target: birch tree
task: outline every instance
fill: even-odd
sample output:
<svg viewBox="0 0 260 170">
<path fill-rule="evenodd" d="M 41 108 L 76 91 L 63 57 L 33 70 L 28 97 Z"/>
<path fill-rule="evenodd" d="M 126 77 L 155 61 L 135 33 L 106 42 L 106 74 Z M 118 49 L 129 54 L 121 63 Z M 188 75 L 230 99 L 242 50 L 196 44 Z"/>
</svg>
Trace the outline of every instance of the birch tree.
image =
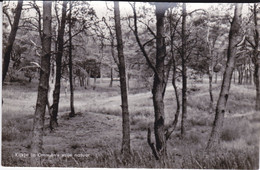
<svg viewBox="0 0 260 170">
<path fill-rule="evenodd" d="M 236 61 L 236 56 L 238 51 L 238 47 L 242 39 L 241 27 L 242 21 L 242 6 L 244 6 L 240 3 L 236 3 L 238 4 L 235 4 L 234 16 L 231 25 L 229 33 L 229 43 L 227 53 L 227 60 L 224 75 L 223 77 L 221 89 L 217 103 L 214 122 L 209 141 L 208 142 L 207 146 L 207 150 L 211 149 L 217 146 L 219 142 L 222 128 L 224 120 L 224 117 L 226 109 L 226 105 L 228 100 L 230 87 L 231 83 L 232 75 L 235 65 Z"/>
<path fill-rule="evenodd" d="M 43 138 L 44 130 L 44 120 L 46 107 L 48 99 L 48 88 L 50 69 L 51 44 L 51 13 L 52 3 L 51 1 L 47 1 L 43 3 L 43 31 L 42 52 L 41 59 L 40 78 L 39 82 L 37 99 L 33 125 L 32 137 L 31 152 L 33 154 L 41 153 L 42 151 Z M 40 166 L 40 157 L 32 157 L 32 165 L 36 166 Z"/>
</svg>

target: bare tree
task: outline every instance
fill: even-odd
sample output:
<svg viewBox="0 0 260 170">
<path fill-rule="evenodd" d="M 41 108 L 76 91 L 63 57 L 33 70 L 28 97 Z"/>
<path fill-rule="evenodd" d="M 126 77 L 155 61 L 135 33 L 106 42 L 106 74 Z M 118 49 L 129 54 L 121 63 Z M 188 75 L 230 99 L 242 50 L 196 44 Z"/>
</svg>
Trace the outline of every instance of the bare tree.
<svg viewBox="0 0 260 170">
<path fill-rule="evenodd" d="M 48 97 L 48 88 L 50 69 L 51 44 L 51 11 L 52 3 L 53 2 L 49 1 L 43 3 L 43 32 L 42 51 L 41 60 L 40 79 L 38 89 L 38 93 L 36 107 L 34 118 L 32 136 L 31 152 L 35 154 L 43 152 L 42 151 L 43 138 L 44 128 L 44 121 L 45 113 Z M 40 166 L 40 157 L 34 157 L 36 158 L 32 158 L 32 165 L 39 166 Z"/>
<path fill-rule="evenodd" d="M 122 148 L 121 152 L 122 151 L 124 158 L 127 158 L 130 154 L 131 153 L 130 146 L 130 124 L 128 107 L 128 103 L 126 77 L 125 61 L 124 56 L 123 48 L 122 33 L 121 28 L 120 17 L 119 2 L 115 0 L 114 5 L 115 27 L 116 29 L 117 46 L 118 56 L 119 66 L 120 84 L 121 94 L 121 98 L 122 106 L 121 104 L 122 110 L 122 125 L 123 129 Z"/>
<path fill-rule="evenodd" d="M 215 117 L 209 141 L 207 145 L 207 150 L 208 150 L 215 147 L 219 143 L 221 130 L 223 125 L 224 120 L 224 116 L 226 108 L 226 104 L 228 100 L 229 93 L 232 76 L 232 75 L 236 61 L 236 57 L 238 50 L 238 46 L 240 43 L 242 38 L 241 35 L 241 30 L 242 16 L 241 18 L 242 12 L 242 3 L 237 3 L 239 4 L 235 4 L 235 10 L 233 20 L 232 19 L 229 35 L 229 42 L 227 54 L 227 61 L 225 69 L 224 76 L 222 82 L 221 90 L 217 103 Z"/>
<path fill-rule="evenodd" d="M 135 4 L 131 4 L 133 10 L 134 16 L 134 28 L 132 28 L 129 20 L 129 26 L 133 32 L 136 38 L 136 40 L 149 66 L 154 72 L 154 77 L 152 93 L 153 95 L 153 102 L 155 117 L 154 128 L 155 140 L 156 144 L 155 147 L 151 139 L 151 130 L 149 127 L 148 130 L 147 139 L 148 143 L 151 148 L 154 155 L 156 159 L 162 161 L 163 164 L 167 154 L 166 146 L 166 142 L 172 132 L 169 127 L 167 130 L 165 126 L 164 100 L 164 96 L 169 75 L 169 72 L 172 65 L 172 60 L 170 60 L 166 64 L 166 49 L 165 36 L 164 34 L 165 30 L 164 28 L 165 12 L 169 6 L 165 3 L 151 3 L 155 5 L 156 25 L 157 30 L 156 35 L 148 25 L 146 25 L 149 31 L 149 32 L 155 37 L 142 44 L 138 34 L 137 17 L 136 9 Z M 151 42 L 156 39 L 156 61 L 155 66 L 149 57 L 148 53 L 146 51 L 145 46 Z"/>
<path fill-rule="evenodd" d="M 253 54 L 252 61 L 255 67 L 253 75 L 256 88 L 256 100 L 255 109 L 258 111 L 260 111 L 260 67 L 259 46 L 259 39 L 260 41 L 259 34 L 259 29 L 260 25 L 258 16 L 259 14 L 259 12 L 257 10 L 258 4 L 254 4 L 253 10 L 253 14 L 254 30 L 254 43 L 253 43 L 248 40 L 253 49 Z"/>
<path fill-rule="evenodd" d="M 255 106 L 257 111 L 260 111 L 260 65 L 259 48 L 259 25 L 260 27 L 259 20 L 257 10 L 257 4 L 254 4 L 254 32 L 255 30 L 254 38 L 255 44 L 253 54 L 253 62 L 255 67 L 254 74 L 254 78 L 256 89 L 256 106 Z"/>
<path fill-rule="evenodd" d="M 12 49 L 15 39 L 18 28 L 20 18 L 23 4 L 23 0 L 19 0 L 17 6 L 15 10 L 15 14 L 13 24 L 9 23 L 11 24 L 11 31 L 8 38 L 8 43 L 4 50 L 3 66 L 2 81 L 3 83 L 7 74 L 10 61 L 10 57 Z"/>
<path fill-rule="evenodd" d="M 72 16 L 71 18 L 72 12 L 72 1 L 70 1 L 70 5 L 69 20 L 69 74 L 70 90 L 70 103 L 71 111 L 69 115 L 70 117 L 74 117 L 75 116 L 74 103 L 74 97 L 73 80 L 73 71 L 72 54 L 72 47 L 73 49 L 72 42 Z"/>
<path fill-rule="evenodd" d="M 64 33 L 66 21 L 66 17 L 67 1 L 65 1 L 63 2 L 62 13 L 61 24 L 59 25 L 57 41 L 58 47 L 58 51 L 56 55 L 56 74 L 55 87 L 53 95 L 53 100 L 52 111 L 50 119 L 50 128 L 52 129 L 56 126 L 58 125 L 57 119 L 59 103 L 60 93 L 60 89 L 61 71 L 62 63 L 63 49 L 64 37 Z"/>
<path fill-rule="evenodd" d="M 182 46 L 181 51 L 182 69 L 182 112 L 181 129 L 181 134 L 183 137 L 186 133 L 187 119 L 187 73 L 186 56 L 186 43 L 187 39 L 186 32 L 186 19 L 187 15 L 186 8 L 186 3 L 183 3 L 182 10 Z"/>
</svg>

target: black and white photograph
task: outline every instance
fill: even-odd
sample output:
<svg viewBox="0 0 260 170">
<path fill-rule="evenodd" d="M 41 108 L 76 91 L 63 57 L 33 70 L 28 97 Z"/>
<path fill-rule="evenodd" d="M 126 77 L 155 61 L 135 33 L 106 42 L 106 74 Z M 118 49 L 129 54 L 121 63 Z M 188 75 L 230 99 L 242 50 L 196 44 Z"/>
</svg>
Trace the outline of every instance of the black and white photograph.
<svg viewBox="0 0 260 170">
<path fill-rule="evenodd" d="M 44 1 L 22 0 L 10 1 L 6 0 L 1 3 L 2 72 L 1 95 L 1 168 L 19 167 L 50 168 L 113 168 L 180 169 L 259 169 L 260 105 L 260 2 L 236 3 L 184 2 L 108 1 Z"/>
</svg>

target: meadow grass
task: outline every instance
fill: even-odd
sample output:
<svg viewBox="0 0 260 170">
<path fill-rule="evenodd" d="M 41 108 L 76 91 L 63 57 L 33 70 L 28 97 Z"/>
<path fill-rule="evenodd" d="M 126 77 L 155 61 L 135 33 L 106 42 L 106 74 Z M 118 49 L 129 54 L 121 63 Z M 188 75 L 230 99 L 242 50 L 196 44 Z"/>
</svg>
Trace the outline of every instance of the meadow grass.
<svg viewBox="0 0 260 170">
<path fill-rule="evenodd" d="M 132 142 L 132 155 L 126 163 L 122 158 L 120 152 L 120 140 L 109 135 L 107 139 L 103 140 L 97 135 L 91 144 L 86 143 L 75 135 L 76 132 L 72 132 L 68 131 L 67 134 L 72 136 L 66 144 L 67 148 L 62 149 L 49 146 L 49 151 L 57 153 L 69 152 L 74 153 L 80 152 L 84 153 L 88 149 L 99 148 L 101 152 L 91 154 L 87 157 L 83 158 L 42 158 L 42 166 L 47 167 L 92 167 L 121 168 L 185 168 L 189 169 L 194 168 L 251 169 L 257 169 L 258 167 L 260 120 L 260 116 L 252 110 L 254 98 L 254 88 L 245 86 L 232 85 L 229 100 L 227 112 L 221 136 L 221 147 L 211 152 L 205 152 L 205 148 L 208 140 L 214 118 L 214 113 L 209 115 L 208 108 L 209 102 L 208 83 L 192 84 L 199 91 L 191 91 L 188 95 L 188 123 L 187 134 L 184 138 L 180 138 L 180 123 L 178 123 L 177 128 L 168 141 L 168 157 L 165 161 L 164 165 L 155 160 L 146 141 L 147 127 L 153 127 L 154 115 L 151 93 L 144 90 L 139 94 L 135 88 L 129 92 L 129 106 Z M 18 150 L 27 151 L 30 149 L 30 135 L 32 128 L 34 109 L 37 92 L 37 88 L 30 84 L 19 86 L 16 83 L 3 87 L 3 95 L 4 101 L 2 119 L 2 140 L 3 144 L 2 161 L 2 165 L 7 166 L 30 166 L 28 159 L 16 157 L 12 154 Z M 108 87 L 108 82 L 98 83 L 95 91 L 91 88 L 87 89 L 76 87 L 75 94 L 75 110 L 85 115 L 86 127 L 88 119 L 87 112 L 93 112 L 103 115 L 116 116 L 120 121 L 121 115 L 121 104 L 119 87 L 115 84 L 113 88 Z M 173 89 L 167 89 L 165 96 L 165 111 L 166 125 L 168 125 L 173 121 L 176 108 L 174 93 Z M 62 90 L 59 108 L 60 113 L 59 118 L 61 122 L 65 122 L 65 115 L 70 111 L 69 102 L 69 94 L 65 95 L 63 89 Z M 219 84 L 213 84 L 214 105 L 216 103 L 220 88 Z M 234 115 L 241 115 L 248 114 L 253 116 L 245 116 L 231 117 Z M 53 140 L 49 133 L 45 133 L 49 140 Z M 72 126 L 77 126 L 79 122 L 75 121 Z M 55 143 L 59 144 L 59 139 Z M 48 118 L 48 112 L 45 117 Z M 12 102 L 16 102 L 15 106 Z"/>
</svg>

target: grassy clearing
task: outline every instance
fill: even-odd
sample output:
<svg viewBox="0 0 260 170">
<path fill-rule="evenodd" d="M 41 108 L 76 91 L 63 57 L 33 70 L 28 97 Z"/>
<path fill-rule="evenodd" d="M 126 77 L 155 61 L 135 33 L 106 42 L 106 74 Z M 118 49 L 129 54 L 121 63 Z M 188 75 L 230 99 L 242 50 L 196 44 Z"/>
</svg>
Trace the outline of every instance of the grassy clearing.
<svg viewBox="0 0 260 170">
<path fill-rule="evenodd" d="M 168 146 L 168 157 L 164 165 L 156 161 L 152 155 L 146 140 L 147 130 L 148 127 L 153 127 L 154 116 L 152 98 L 151 92 L 144 90 L 139 94 L 134 86 L 129 93 L 129 106 L 131 126 L 131 144 L 133 153 L 127 162 L 123 161 L 120 154 L 121 132 L 122 127 L 121 122 L 120 92 L 119 88 L 115 83 L 113 88 L 108 87 L 109 82 L 103 81 L 103 83 L 98 83 L 95 91 L 91 88 L 87 89 L 76 87 L 75 94 L 75 108 L 76 112 L 81 112 L 75 118 L 67 119 L 67 115 L 69 111 L 69 95 L 64 93 L 63 88 L 60 101 L 59 126 L 54 132 L 50 133 L 47 129 L 44 138 L 44 154 L 55 153 L 61 154 L 68 153 L 75 154 L 79 153 L 85 155 L 85 157 L 60 157 L 54 158 L 42 157 L 42 166 L 47 167 L 76 167 L 139 168 L 184 168 L 188 169 L 195 168 L 250 169 L 258 169 L 259 151 L 260 115 L 252 110 L 254 103 L 254 88 L 245 86 L 232 85 L 229 100 L 228 107 L 221 137 L 221 147 L 209 153 L 204 152 L 206 144 L 208 140 L 214 118 L 214 114 L 208 114 L 209 96 L 207 83 L 193 84 L 193 88 L 200 89 L 196 91 L 190 91 L 188 98 L 188 128 L 187 136 L 182 140 L 179 135 L 180 123 L 177 126 L 177 131 L 173 133 L 167 144 Z M 10 84 L 3 87 L 3 97 L 4 99 L 2 125 L 2 166 L 30 166 L 29 159 L 15 156 L 15 153 L 30 153 L 30 134 L 32 126 L 37 89 L 33 84 L 20 85 L 16 84 Z M 176 108 L 173 88 L 168 88 L 165 97 L 165 109 L 166 125 L 168 125 L 173 121 Z M 213 84 L 214 104 L 216 103 L 220 88 L 219 84 Z M 46 128 L 48 124 L 48 113 L 46 113 Z"/>
</svg>

